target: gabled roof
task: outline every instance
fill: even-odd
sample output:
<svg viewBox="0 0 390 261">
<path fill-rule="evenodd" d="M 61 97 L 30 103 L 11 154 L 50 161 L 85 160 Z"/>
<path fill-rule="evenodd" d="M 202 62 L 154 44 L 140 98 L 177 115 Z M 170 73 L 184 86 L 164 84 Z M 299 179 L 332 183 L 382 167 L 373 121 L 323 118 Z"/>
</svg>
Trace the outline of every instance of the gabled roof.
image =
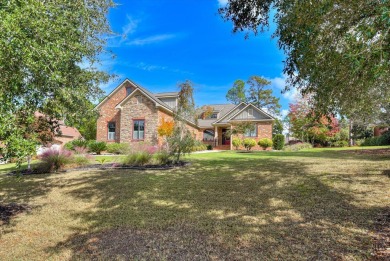
<svg viewBox="0 0 390 261">
<path fill-rule="evenodd" d="M 177 92 L 164 92 L 160 93 L 155 93 L 154 95 L 159 98 L 168 97 L 177 97 L 179 93 Z"/>
<path fill-rule="evenodd" d="M 264 119 L 268 121 L 271 120 L 275 120 L 275 118 L 261 109 L 257 107 L 250 103 L 251 104 L 248 104 L 242 109 L 236 113 L 227 118 L 227 121 L 231 121 L 233 119 L 238 115 L 244 111 L 248 108 L 251 107 L 256 110 L 260 113 L 265 115 L 266 116 L 270 118 L 268 119 Z M 259 121 L 258 119 L 255 121 Z"/>
<path fill-rule="evenodd" d="M 131 83 L 131 81 L 130 80 L 126 78 L 122 83 L 121 83 L 113 90 L 97 105 L 96 105 L 94 109 L 98 109 L 98 108 L 112 97 L 115 93 L 121 89 L 124 84 L 128 82 Z"/>
<path fill-rule="evenodd" d="M 246 105 L 246 103 L 242 102 L 241 103 L 237 105 L 231 104 L 230 110 L 225 112 L 224 115 L 221 115 L 220 119 L 219 119 L 212 124 L 217 124 L 222 122 L 222 120 L 224 120 L 226 118 L 236 109 L 242 105 Z"/>
<path fill-rule="evenodd" d="M 128 101 L 131 97 L 133 97 L 137 90 L 154 102 L 156 102 L 155 103 L 157 107 L 161 107 L 169 111 L 169 112 L 173 112 L 171 108 L 166 104 L 157 98 L 154 94 L 150 92 L 146 89 L 135 83 L 130 80 L 127 79 L 129 83 L 133 85 L 134 88 L 135 86 L 135 90 L 121 101 L 116 107 L 118 109 L 120 109 L 122 105 Z"/>
</svg>

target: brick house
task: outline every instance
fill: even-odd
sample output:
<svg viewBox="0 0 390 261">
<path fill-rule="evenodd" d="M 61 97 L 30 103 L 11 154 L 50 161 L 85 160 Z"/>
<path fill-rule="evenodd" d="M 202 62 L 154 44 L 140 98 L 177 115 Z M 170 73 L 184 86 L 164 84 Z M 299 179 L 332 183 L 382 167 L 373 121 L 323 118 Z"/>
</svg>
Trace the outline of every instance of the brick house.
<svg viewBox="0 0 390 261">
<path fill-rule="evenodd" d="M 132 143 L 142 141 L 157 145 L 161 145 L 162 141 L 157 133 L 157 129 L 160 123 L 164 120 L 172 120 L 174 111 L 177 105 L 178 92 L 156 93 L 152 93 L 130 80 L 126 79 L 94 108 L 99 111 L 100 116 L 97 122 L 97 141 L 125 143 Z M 232 149 L 231 138 L 224 134 L 237 122 L 243 121 L 248 122 L 253 122 L 255 127 L 253 131 L 248 132 L 244 136 L 253 138 L 258 141 L 262 138 L 268 138 L 272 139 L 272 127 L 274 118 L 262 110 L 250 104 L 242 103 L 237 105 L 231 104 L 213 104 L 205 106 L 212 107 L 212 113 L 206 118 L 199 119 L 197 124 L 189 121 L 187 123 L 188 128 L 193 132 L 196 139 L 212 145 L 219 149 Z"/>
</svg>

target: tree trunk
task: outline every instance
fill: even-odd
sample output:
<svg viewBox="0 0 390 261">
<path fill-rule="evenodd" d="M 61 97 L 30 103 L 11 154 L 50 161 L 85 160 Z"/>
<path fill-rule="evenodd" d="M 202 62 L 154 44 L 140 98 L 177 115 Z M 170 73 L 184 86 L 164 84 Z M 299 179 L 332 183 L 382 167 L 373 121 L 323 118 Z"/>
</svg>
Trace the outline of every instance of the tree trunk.
<svg viewBox="0 0 390 261">
<path fill-rule="evenodd" d="M 28 156 L 27 159 L 28 165 L 27 168 L 29 172 L 31 169 L 31 156 Z"/>
<path fill-rule="evenodd" d="M 349 125 L 349 146 L 351 147 L 353 146 L 353 142 L 352 131 L 353 123 L 351 119 L 350 118 Z"/>
</svg>

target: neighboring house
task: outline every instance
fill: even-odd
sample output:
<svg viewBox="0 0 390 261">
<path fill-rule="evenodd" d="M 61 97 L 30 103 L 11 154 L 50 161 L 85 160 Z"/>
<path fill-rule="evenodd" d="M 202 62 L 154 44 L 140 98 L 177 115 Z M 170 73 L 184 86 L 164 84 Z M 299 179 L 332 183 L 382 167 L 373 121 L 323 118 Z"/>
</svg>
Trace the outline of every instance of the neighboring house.
<svg viewBox="0 0 390 261">
<path fill-rule="evenodd" d="M 58 121 L 59 127 L 59 131 L 56 132 L 55 135 L 54 139 L 52 143 L 54 145 L 60 146 L 61 147 L 68 142 L 72 141 L 76 139 L 82 138 L 82 136 L 78 130 L 78 129 L 74 127 L 70 127 L 65 125 L 64 121 L 60 120 Z M 35 112 L 35 117 L 45 117 L 45 115 L 39 112 Z"/>
<path fill-rule="evenodd" d="M 95 107 L 100 113 L 97 123 L 97 141 L 125 143 L 132 143 L 142 141 L 161 146 L 162 140 L 158 135 L 157 128 L 163 120 L 172 120 L 174 111 L 177 105 L 178 92 L 158 93 L 153 93 L 131 81 L 126 79 Z M 242 103 L 238 105 L 230 104 L 219 104 L 205 105 L 212 108 L 213 112 L 205 119 L 199 119 L 197 124 L 189 121 L 187 123 L 189 130 L 193 132 L 196 139 L 212 145 L 220 149 L 232 149 L 231 138 L 224 134 L 237 122 L 250 121 L 255 125 L 254 131 L 244 135 L 258 140 L 262 138 L 268 138 L 272 139 L 272 125 L 275 118 L 251 104 Z"/>
</svg>

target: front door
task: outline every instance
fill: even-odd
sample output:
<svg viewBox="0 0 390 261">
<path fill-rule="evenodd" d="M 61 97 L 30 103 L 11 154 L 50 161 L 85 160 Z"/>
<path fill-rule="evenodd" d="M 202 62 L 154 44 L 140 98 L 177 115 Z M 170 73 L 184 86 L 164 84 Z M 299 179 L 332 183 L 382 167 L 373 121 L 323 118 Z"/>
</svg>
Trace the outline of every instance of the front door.
<svg viewBox="0 0 390 261">
<path fill-rule="evenodd" d="M 230 145 L 230 136 L 226 135 L 228 130 L 229 129 L 222 129 L 222 145 Z"/>
</svg>

